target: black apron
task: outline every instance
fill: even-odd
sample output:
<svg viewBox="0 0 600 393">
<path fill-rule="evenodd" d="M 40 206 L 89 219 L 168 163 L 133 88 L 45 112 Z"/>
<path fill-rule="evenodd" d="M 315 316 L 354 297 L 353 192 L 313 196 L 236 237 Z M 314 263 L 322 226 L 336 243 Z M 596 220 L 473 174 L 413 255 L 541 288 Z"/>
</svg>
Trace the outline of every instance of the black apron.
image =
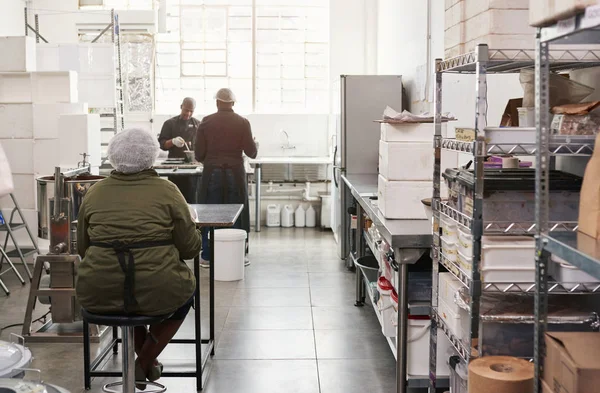
<svg viewBox="0 0 600 393">
<path fill-rule="evenodd" d="M 174 244 L 172 238 L 171 240 L 155 241 L 150 241 L 126 244 L 120 241 L 106 242 L 90 242 L 90 246 L 103 248 L 114 249 L 119 264 L 125 276 L 124 285 L 124 310 L 125 314 L 135 314 L 138 308 L 138 303 L 135 297 L 135 262 L 132 250 L 165 246 Z M 130 254 L 126 263 L 125 253 Z"/>
</svg>

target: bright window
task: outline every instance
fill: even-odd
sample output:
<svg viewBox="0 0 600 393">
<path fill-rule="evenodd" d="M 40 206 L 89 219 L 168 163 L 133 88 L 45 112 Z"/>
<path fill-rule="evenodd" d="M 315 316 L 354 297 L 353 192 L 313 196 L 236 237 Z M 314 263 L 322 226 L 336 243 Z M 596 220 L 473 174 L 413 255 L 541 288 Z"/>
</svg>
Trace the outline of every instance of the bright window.
<svg viewBox="0 0 600 393">
<path fill-rule="evenodd" d="M 160 113 L 172 113 L 177 111 L 183 96 L 195 97 L 200 107 L 199 112 L 211 112 L 214 107 L 214 94 L 220 87 L 231 87 L 239 99 L 236 108 L 241 112 L 284 112 L 288 113 L 315 112 L 327 112 L 329 96 L 328 85 L 328 0 L 167 0 L 167 33 L 157 35 L 155 70 L 155 110 Z"/>
</svg>

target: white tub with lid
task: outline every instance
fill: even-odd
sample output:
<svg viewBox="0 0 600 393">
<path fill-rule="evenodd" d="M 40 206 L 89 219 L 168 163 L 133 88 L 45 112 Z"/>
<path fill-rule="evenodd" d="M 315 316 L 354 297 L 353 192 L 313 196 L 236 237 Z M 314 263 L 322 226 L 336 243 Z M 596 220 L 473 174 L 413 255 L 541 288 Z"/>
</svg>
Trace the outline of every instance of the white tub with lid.
<svg viewBox="0 0 600 393">
<path fill-rule="evenodd" d="M 559 282 L 565 289 L 570 290 L 581 284 L 593 284 L 598 285 L 600 281 L 594 277 L 570 264 L 563 259 L 553 255 L 551 256 L 552 262 L 550 266 L 550 273 L 558 283 Z"/>
<path fill-rule="evenodd" d="M 65 389 L 61 388 L 57 386 L 44 383 L 40 382 L 29 381 L 25 381 L 17 379 L 6 379 L 0 378 L 0 392 L 13 393 L 11 392 L 20 393 L 70 393 Z"/>
<path fill-rule="evenodd" d="M 215 265 L 215 280 L 220 281 L 238 281 L 244 279 L 244 274 L 245 242 L 247 235 L 246 231 L 241 229 L 220 229 L 214 231 L 215 243 L 214 257 L 216 262 Z"/>
<path fill-rule="evenodd" d="M 441 237 L 442 247 L 442 251 L 447 260 L 451 262 L 456 262 L 457 258 L 457 247 L 456 243 L 450 242 L 444 237 Z"/>
<path fill-rule="evenodd" d="M 460 252 L 465 256 L 472 258 L 473 252 L 473 237 L 471 233 L 465 228 L 458 226 L 458 236 L 457 247 Z"/>
<path fill-rule="evenodd" d="M 10 335 L 11 342 L 0 341 L 0 378 L 15 378 L 22 377 L 23 373 L 21 369 L 28 368 L 33 358 L 31 352 L 24 344 L 24 338 L 15 334 Z"/>
<path fill-rule="evenodd" d="M 445 237 L 449 242 L 456 243 L 458 239 L 457 223 L 441 213 L 440 217 L 443 237 Z"/>
<path fill-rule="evenodd" d="M 467 273 L 471 272 L 472 268 L 472 258 L 465 255 L 462 252 L 458 251 L 457 254 L 457 261 L 458 265 L 463 272 Z"/>
<path fill-rule="evenodd" d="M 519 236 L 484 236 L 482 239 L 482 268 L 491 269 L 505 269 L 510 270 L 515 269 L 519 270 L 530 269 L 535 269 L 535 243 L 533 237 Z"/>
</svg>

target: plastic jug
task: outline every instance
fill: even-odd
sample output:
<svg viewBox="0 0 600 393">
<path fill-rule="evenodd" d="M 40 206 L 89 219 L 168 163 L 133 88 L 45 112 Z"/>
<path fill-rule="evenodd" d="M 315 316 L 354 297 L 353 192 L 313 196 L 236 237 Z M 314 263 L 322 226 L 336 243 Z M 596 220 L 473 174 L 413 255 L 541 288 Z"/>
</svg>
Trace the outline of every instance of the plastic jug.
<svg viewBox="0 0 600 393">
<path fill-rule="evenodd" d="M 299 205 L 295 213 L 295 225 L 298 229 L 299 228 L 305 227 L 305 211 L 302 206 L 303 205 Z"/>
<path fill-rule="evenodd" d="M 305 218 L 306 227 L 308 227 L 312 228 L 316 227 L 316 212 L 312 205 L 309 205 L 308 209 L 306 211 L 306 220 Z"/>
<path fill-rule="evenodd" d="M 293 227 L 294 225 L 294 210 L 292 206 L 290 205 L 285 205 L 283 209 L 281 211 L 281 226 L 286 228 Z"/>
<path fill-rule="evenodd" d="M 279 227 L 281 223 L 280 221 L 280 217 L 281 213 L 280 205 L 275 204 L 271 204 L 267 206 L 267 227 Z"/>
</svg>

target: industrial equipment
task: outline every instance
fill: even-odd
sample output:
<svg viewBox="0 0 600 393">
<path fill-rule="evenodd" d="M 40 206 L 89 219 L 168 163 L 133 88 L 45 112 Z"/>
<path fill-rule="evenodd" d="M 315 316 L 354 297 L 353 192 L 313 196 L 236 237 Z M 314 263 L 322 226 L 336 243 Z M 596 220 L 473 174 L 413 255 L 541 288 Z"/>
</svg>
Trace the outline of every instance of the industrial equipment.
<svg viewBox="0 0 600 393">
<path fill-rule="evenodd" d="M 77 268 L 82 258 L 77 254 L 76 235 L 78 212 L 84 197 L 91 186 L 105 177 L 91 175 L 91 167 L 86 161 L 85 153 L 83 162 L 79 163 L 78 168 L 62 172 L 60 167 L 56 167 L 54 176 L 44 176 L 37 179 L 38 236 L 50 240 L 49 253 L 36 258 L 33 276 L 23 327 L 23 334 L 29 342 L 80 342 L 83 336 L 79 305 L 75 295 L 75 284 Z M 43 304 L 50 305 L 50 317 L 44 325 L 36 331 L 32 331 L 32 314 L 38 301 Z M 98 342 L 106 328 L 102 329 L 94 325 L 90 334 L 92 341 Z M 53 186 L 53 194 L 49 193 L 49 186 Z"/>
</svg>

